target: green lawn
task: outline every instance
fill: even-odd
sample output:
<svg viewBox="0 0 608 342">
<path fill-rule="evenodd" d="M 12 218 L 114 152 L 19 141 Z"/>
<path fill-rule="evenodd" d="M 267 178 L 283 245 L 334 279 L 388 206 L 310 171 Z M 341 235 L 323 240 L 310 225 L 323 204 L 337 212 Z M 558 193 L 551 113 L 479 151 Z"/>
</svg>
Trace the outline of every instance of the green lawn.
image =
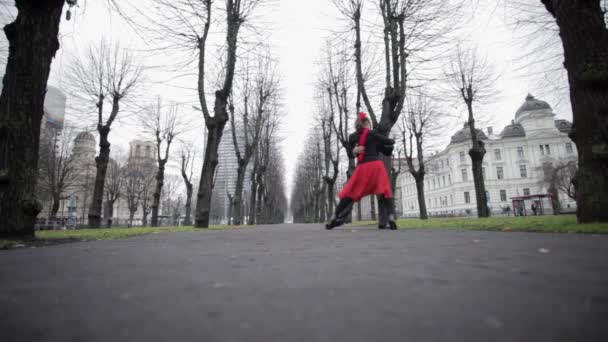
<svg viewBox="0 0 608 342">
<path fill-rule="evenodd" d="M 150 234 L 173 232 L 186 232 L 208 230 L 215 230 L 234 229 L 240 227 L 228 226 L 211 226 L 206 229 L 200 229 L 189 226 L 184 226 L 180 227 L 143 227 L 121 228 L 87 229 L 43 231 L 39 231 L 35 234 L 37 239 L 66 239 L 89 240 L 102 240 L 122 238 Z"/>
<path fill-rule="evenodd" d="M 544 232 L 569 233 L 608 233 L 608 223 L 577 224 L 575 215 L 567 215 L 551 216 L 546 216 L 504 217 L 478 218 L 431 218 L 427 220 L 411 219 L 402 219 L 397 221 L 398 227 L 404 229 L 453 229 L 476 230 L 507 231 Z M 369 224 L 375 224 L 370 221 Z"/>
<path fill-rule="evenodd" d="M 15 247 L 22 245 L 35 246 L 46 245 L 65 242 L 76 241 L 100 240 L 116 239 L 151 234 L 174 232 L 183 232 L 213 230 L 220 230 L 242 228 L 247 226 L 211 226 L 206 229 L 200 229 L 187 226 L 189 227 L 147 227 L 90 229 L 56 230 L 36 231 L 36 238 L 31 240 L 16 241 L 14 240 L 0 240 L 0 249 L 5 249 Z"/>
</svg>

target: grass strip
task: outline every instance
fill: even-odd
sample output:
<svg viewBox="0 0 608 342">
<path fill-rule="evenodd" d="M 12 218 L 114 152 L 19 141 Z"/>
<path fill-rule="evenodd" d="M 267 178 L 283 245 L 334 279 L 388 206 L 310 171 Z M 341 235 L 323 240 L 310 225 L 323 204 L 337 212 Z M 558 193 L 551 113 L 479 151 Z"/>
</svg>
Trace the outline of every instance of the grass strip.
<svg viewBox="0 0 608 342">
<path fill-rule="evenodd" d="M 402 219 L 397 221 L 398 227 L 402 229 L 449 229 L 472 230 L 503 231 L 536 232 L 559 233 L 597 233 L 604 234 L 608 233 L 608 223 L 595 223 L 577 224 L 575 215 L 564 215 L 548 216 L 534 216 L 514 217 L 510 216 L 502 217 L 478 218 L 469 217 L 465 218 L 429 218 L 428 220 L 412 219 Z M 375 222 L 365 221 L 358 224 L 375 225 Z"/>
</svg>

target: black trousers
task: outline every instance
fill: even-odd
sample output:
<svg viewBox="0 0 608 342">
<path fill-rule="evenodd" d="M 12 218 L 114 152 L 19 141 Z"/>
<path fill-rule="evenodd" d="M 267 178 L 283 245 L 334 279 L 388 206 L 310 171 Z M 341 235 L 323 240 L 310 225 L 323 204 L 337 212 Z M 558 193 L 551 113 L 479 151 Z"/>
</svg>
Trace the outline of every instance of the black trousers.
<svg viewBox="0 0 608 342">
<path fill-rule="evenodd" d="M 393 198 L 386 198 L 382 195 L 378 195 L 378 207 L 379 211 L 378 216 L 378 221 L 379 225 L 385 226 L 391 221 L 395 221 L 394 206 L 394 202 Z M 341 223 L 345 223 L 347 219 L 353 208 L 354 202 L 352 198 L 346 197 L 341 199 L 336 208 L 333 220 L 335 220 Z"/>
</svg>

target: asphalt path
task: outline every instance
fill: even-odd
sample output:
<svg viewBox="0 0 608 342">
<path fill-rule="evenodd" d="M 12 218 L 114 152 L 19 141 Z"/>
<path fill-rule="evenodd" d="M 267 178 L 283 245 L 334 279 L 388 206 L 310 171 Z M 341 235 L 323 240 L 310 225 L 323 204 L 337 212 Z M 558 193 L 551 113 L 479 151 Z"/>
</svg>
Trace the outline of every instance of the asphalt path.
<svg viewBox="0 0 608 342">
<path fill-rule="evenodd" d="M 72 243 L 47 247 L 0 251 L 0 341 L 304 341 L 492 341 L 608 341 L 608 236 L 592 235 L 516 233 L 436 230 L 380 231 L 371 227 L 344 227 L 326 232 L 321 225 L 281 225 L 222 231 L 158 234 L 119 240 Z"/>
</svg>

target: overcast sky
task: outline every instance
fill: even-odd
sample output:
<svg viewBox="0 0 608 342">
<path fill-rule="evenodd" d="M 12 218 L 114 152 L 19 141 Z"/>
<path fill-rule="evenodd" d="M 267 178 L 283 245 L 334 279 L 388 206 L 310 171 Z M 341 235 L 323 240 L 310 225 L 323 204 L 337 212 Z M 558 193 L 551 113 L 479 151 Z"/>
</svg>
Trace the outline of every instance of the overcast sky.
<svg viewBox="0 0 608 342">
<path fill-rule="evenodd" d="M 344 22 L 330 0 L 280 0 L 272 3 L 271 7 L 264 9 L 262 28 L 267 28 L 265 34 L 278 61 L 284 92 L 285 113 L 281 133 L 284 138 L 283 151 L 288 173 L 287 182 L 289 186 L 297 156 L 302 150 L 308 128 L 312 122 L 313 107 L 313 85 L 317 78 L 315 62 L 319 60 L 323 43 L 331 31 L 345 30 Z M 486 55 L 501 76 L 496 86 L 501 94 L 483 109 L 484 115 L 497 131 L 509 123 L 528 92 L 545 97 L 553 106 L 558 117 L 570 120 L 571 114 L 567 99 L 557 102 L 563 95 L 546 88 L 539 89 L 539 85 L 523 66 L 521 58 L 525 46 L 515 38 L 520 32 L 516 31 L 506 11 L 493 9 L 489 10 L 482 5 L 473 14 L 465 14 L 467 22 L 462 32 L 479 47 L 479 52 Z M 63 19 L 61 30 L 61 48 L 53 65 L 49 83 L 60 86 L 65 79 L 64 74 L 66 66 L 71 59 L 92 44 L 98 43 L 103 36 L 138 50 L 143 63 L 158 63 L 159 57 L 150 58 L 145 52 L 148 39 L 138 34 L 119 17 L 110 12 L 101 0 L 81 2 L 81 7 L 74 10 L 73 19 L 68 22 Z M 167 73 L 152 68 L 148 73 L 144 91 L 147 96 L 161 94 L 168 100 L 195 104 L 194 84 L 190 89 L 179 88 L 180 82 L 158 84 L 159 80 L 167 79 Z M 128 151 L 128 142 L 135 137 L 144 137 L 132 121 L 122 120 L 114 126 L 110 137 L 113 147 L 120 145 L 123 151 Z M 192 128 L 187 138 L 198 139 L 198 144 L 202 147 L 202 115 L 185 105 L 184 112 Z M 66 121 L 82 120 L 68 114 Z M 461 124 L 454 122 L 452 131 L 457 130 Z M 486 0 L 484 5 L 492 5 L 494 1 Z M 168 56 L 164 61 L 169 65 L 172 61 Z M 449 134 L 442 143 L 447 143 Z M 374 11 L 369 5 L 367 11 Z"/>
</svg>

